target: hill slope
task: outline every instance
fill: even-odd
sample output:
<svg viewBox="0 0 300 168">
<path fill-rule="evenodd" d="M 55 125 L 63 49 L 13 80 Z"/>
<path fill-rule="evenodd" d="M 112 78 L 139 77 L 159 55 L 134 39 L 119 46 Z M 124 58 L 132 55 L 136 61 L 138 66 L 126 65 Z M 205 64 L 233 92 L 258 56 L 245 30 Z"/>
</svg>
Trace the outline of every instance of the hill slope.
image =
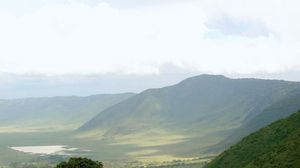
<svg viewBox="0 0 300 168">
<path fill-rule="evenodd" d="M 99 139 L 109 139 L 118 144 L 132 144 L 145 147 L 153 147 L 159 152 L 153 152 L 153 154 L 189 156 L 201 153 L 206 148 L 218 143 L 233 132 L 245 124 L 253 120 L 271 106 L 275 103 L 279 102 L 284 98 L 300 87 L 299 83 L 274 80 L 244 79 L 230 79 L 223 76 L 205 75 L 201 75 L 183 81 L 176 85 L 159 89 L 153 89 L 147 90 L 120 103 L 105 110 L 78 129 L 79 133 L 98 132 L 94 135 Z M 268 124 L 286 115 L 276 115 L 270 120 L 263 121 L 264 124 Z"/>
<path fill-rule="evenodd" d="M 113 105 L 118 103 L 134 95 L 130 93 L 123 94 L 99 95 L 84 97 L 78 97 L 74 96 L 64 97 L 36 98 L 32 98 L 9 100 L 0 100 L 0 127 L 13 127 L 17 125 L 19 128 L 26 127 L 41 127 L 58 126 L 62 123 L 63 127 L 70 126 L 74 128 L 88 120 L 106 108 Z M 9 128 L 6 130 L 9 131 Z"/>
<path fill-rule="evenodd" d="M 298 168 L 300 164 L 300 111 L 297 112 L 289 117 L 289 118 L 278 121 L 262 129 L 257 132 L 250 135 L 245 138 L 240 142 L 224 152 L 209 164 L 206 168 L 269 168 L 280 167 Z"/>
<path fill-rule="evenodd" d="M 291 92 L 274 103 L 268 107 L 258 115 L 256 116 L 252 119 L 244 123 L 239 128 L 234 131 L 234 133 L 229 136 L 213 147 L 209 147 L 208 151 L 211 151 L 223 149 L 228 147 L 238 142 L 241 138 L 246 136 L 250 133 L 255 131 L 266 126 L 271 123 L 278 120 L 279 119 L 287 117 L 294 113 L 294 111 L 300 109 L 300 89 L 296 89 Z"/>
</svg>

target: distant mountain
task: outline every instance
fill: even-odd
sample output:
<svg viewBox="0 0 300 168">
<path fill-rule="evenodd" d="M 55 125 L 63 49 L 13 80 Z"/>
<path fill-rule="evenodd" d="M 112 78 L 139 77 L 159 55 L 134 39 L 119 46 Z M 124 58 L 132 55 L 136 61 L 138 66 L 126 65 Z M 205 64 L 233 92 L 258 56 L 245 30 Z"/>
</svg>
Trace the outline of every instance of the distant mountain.
<svg viewBox="0 0 300 168">
<path fill-rule="evenodd" d="M 94 116 L 110 106 L 114 105 L 134 95 L 135 94 L 129 93 L 122 94 L 116 94 L 96 95 L 85 97 L 75 97 L 77 96 L 61 97 L 37 98 L 31 98 L 8 100 L 0 100 L 0 127 L 15 127 L 15 126 L 20 128 L 27 127 L 37 128 L 48 127 L 67 127 L 74 128 L 90 119 Z"/>
<path fill-rule="evenodd" d="M 105 110 L 86 123 L 78 129 L 79 133 L 85 134 L 94 132 L 97 138 L 107 139 L 108 138 L 122 144 L 126 143 L 133 144 L 140 146 L 157 146 L 161 153 L 166 154 L 174 154 L 184 156 L 203 152 L 208 147 L 213 146 L 219 143 L 227 137 L 231 136 L 233 132 L 247 125 L 252 126 L 256 124 L 254 121 L 261 118 L 258 116 L 270 113 L 272 117 L 266 117 L 258 126 L 253 129 L 245 129 L 242 135 L 246 135 L 251 132 L 256 130 L 269 123 L 282 118 L 294 111 L 297 106 L 284 111 L 280 111 L 276 112 L 275 104 L 282 102 L 282 108 L 285 109 L 290 105 L 283 102 L 288 101 L 295 91 L 300 90 L 300 84 L 296 82 L 291 82 L 275 80 L 245 79 L 230 79 L 223 76 L 205 75 L 200 75 L 183 81 L 176 85 L 158 89 L 149 89 Z M 296 99 L 295 102 L 300 104 L 300 100 Z M 300 98 L 300 95 L 294 95 L 296 98 Z"/>
<path fill-rule="evenodd" d="M 297 112 L 286 119 L 284 119 L 276 122 L 250 135 L 245 138 L 240 142 L 224 152 L 209 164 L 206 168 L 277 168 L 299 168 L 300 164 L 300 111 Z"/>
</svg>

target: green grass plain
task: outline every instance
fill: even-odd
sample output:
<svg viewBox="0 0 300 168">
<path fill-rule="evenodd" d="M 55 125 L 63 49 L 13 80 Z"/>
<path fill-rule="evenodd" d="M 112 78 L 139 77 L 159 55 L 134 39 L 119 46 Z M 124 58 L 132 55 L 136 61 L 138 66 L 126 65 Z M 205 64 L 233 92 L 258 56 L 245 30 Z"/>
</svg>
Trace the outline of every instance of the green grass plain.
<svg viewBox="0 0 300 168">
<path fill-rule="evenodd" d="M 108 168 L 121 167 L 127 166 L 131 167 L 146 166 L 172 165 L 176 164 L 202 162 L 207 161 L 200 158 L 201 154 L 189 155 L 180 154 L 181 148 L 175 149 L 176 145 L 181 144 L 185 142 L 190 143 L 190 141 L 182 140 L 181 136 L 170 135 L 168 139 L 169 133 L 164 136 L 157 136 L 157 138 L 152 138 L 148 139 L 146 135 L 139 135 L 133 136 L 131 140 L 127 139 L 129 137 L 123 137 L 119 139 L 104 139 L 80 138 L 73 132 L 64 131 L 62 132 L 48 132 L 40 133 L 42 132 L 8 133 L 0 133 L 0 166 L 5 167 L 10 165 L 15 162 L 24 163 L 29 163 L 47 156 L 34 155 L 16 151 L 9 148 L 15 146 L 37 146 L 60 145 L 66 145 L 72 147 L 78 148 L 85 151 L 71 153 L 74 156 L 81 156 L 103 161 Z M 173 141 L 178 138 L 181 139 L 180 141 Z M 136 138 L 136 142 L 132 140 Z"/>
</svg>

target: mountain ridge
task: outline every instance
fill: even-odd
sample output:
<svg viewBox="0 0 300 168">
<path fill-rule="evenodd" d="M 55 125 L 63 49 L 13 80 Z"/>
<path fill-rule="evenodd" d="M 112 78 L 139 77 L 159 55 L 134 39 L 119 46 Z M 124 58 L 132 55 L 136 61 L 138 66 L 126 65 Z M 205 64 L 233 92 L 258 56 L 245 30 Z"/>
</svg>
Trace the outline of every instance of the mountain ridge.
<svg viewBox="0 0 300 168">
<path fill-rule="evenodd" d="M 77 133 L 97 132 L 101 132 L 97 138 L 115 140 L 119 143 L 128 143 L 134 135 L 144 136 L 146 142 L 147 137 L 145 132 L 149 132 L 148 136 L 155 137 L 161 136 L 166 138 L 175 135 L 179 137 L 187 137 L 184 139 L 176 139 L 173 148 L 177 142 L 188 147 L 184 150 L 192 150 L 197 153 L 193 148 L 196 143 L 196 138 L 203 146 L 198 144 L 199 152 L 203 152 L 205 148 L 219 143 L 243 125 L 262 113 L 266 109 L 270 106 L 295 90 L 300 88 L 300 82 L 291 82 L 280 80 L 240 79 L 231 79 L 221 75 L 201 75 L 195 77 L 189 78 L 177 84 L 163 88 L 149 89 L 126 100 L 108 108 L 77 129 Z M 281 118 L 276 116 L 270 121 L 265 121 L 267 123 Z M 182 155 L 182 151 L 178 151 L 178 155 Z M 141 142 L 132 144 L 141 145 Z M 123 142 L 125 136 L 128 139 Z M 245 134 L 249 133 L 247 129 Z M 187 144 L 188 141 L 193 143 Z M 220 148 L 221 151 L 225 148 Z"/>
<path fill-rule="evenodd" d="M 35 126 L 39 127 L 39 125 L 52 125 L 53 121 L 55 121 L 55 125 L 66 124 L 64 125 L 73 124 L 80 124 L 91 118 L 96 114 L 100 112 L 106 108 L 110 106 L 120 102 L 134 95 L 133 93 L 124 93 L 120 94 L 101 94 L 82 97 L 78 96 L 62 96 L 50 97 L 30 98 L 14 99 L 4 100 L 0 102 L 0 116 L 1 125 L 4 126 L 17 125 L 18 127 L 23 126 L 35 127 Z"/>
</svg>

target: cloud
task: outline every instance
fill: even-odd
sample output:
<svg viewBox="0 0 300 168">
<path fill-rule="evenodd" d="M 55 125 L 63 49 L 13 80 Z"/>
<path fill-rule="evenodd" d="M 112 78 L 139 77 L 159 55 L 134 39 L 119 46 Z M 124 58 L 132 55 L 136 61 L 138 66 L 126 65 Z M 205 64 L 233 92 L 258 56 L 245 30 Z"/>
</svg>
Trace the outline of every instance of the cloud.
<svg viewBox="0 0 300 168">
<path fill-rule="evenodd" d="M 88 1 L 81 0 L 67 1 L 32 1 L 31 5 L 19 6 L 16 10 L 0 8 L 0 71 L 14 73 L 71 74 L 157 74 L 162 73 L 161 65 L 170 63 L 178 67 L 194 72 L 223 73 L 233 73 L 277 72 L 300 67 L 299 33 L 300 25 L 297 17 L 299 13 L 295 6 L 300 5 L 293 1 L 279 1 L 268 3 L 256 0 L 234 1 L 235 0 L 221 1 L 214 0 L 206 1 L 179 1 L 171 2 L 167 0 L 150 5 L 144 2 L 142 6 L 132 0 L 129 6 L 124 7 L 116 0 L 107 2 L 94 0 Z M 15 13 L 23 9 L 28 12 Z M 215 38 L 207 38 L 208 35 Z"/>
<path fill-rule="evenodd" d="M 208 33 L 211 34 L 212 32 L 216 33 L 220 33 L 224 35 L 243 36 L 245 36 L 251 38 L 255 38 L 261 36 L 263 36 L 268 37 L 270 33 L 266 26 L 260 21 L 259 20 L 243 19 L 236 18 L 225 15 L 224 15 L 220 18 L 216 18 L 205 22 L 206 27 L 212 31 Z"/>
<path fill-rule="evenodd" d="M 0 99 L 9 99 L 29 97 L 69 96 L 84 96 L 97 94 L 114 93 L 134 92 L 137 93 L 150 88 L 158 88 L 175 84 L 188 77 L 193 76 L 198 74 L 190 72 L 184 69 L 181 69 L 171 64 L 166 65 L 162 65 L 162 74 L 145 74 L 141 75 L 127 74 L 100 74 L 80 75 L 76 74 L 70 75 L 55 75 L 33 74 L 24 74 L 0 73 Z M 170 68 L 171 66 L 173 70 L 180 70 L 180 73 L 169 72 L 165 72 L 164 68 Z"/>
</svg>

